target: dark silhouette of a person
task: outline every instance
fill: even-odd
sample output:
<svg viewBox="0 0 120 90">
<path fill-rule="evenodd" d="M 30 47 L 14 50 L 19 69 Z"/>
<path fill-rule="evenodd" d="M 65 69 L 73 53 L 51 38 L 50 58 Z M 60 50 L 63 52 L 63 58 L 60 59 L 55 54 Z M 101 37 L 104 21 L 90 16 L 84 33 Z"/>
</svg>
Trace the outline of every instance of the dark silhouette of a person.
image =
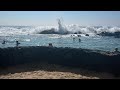
<svg viewBox="0 0 120 90">
<path fill-rule="evenodd" d="M 16 46 L 17 48 L 20 43 L 17 41 L 16 42 Z"/>
<path fill-rule="evenodd" d="M 114 54 L 115 53 L 120 53 L 118 50 L 118 48 L 115 48 Z"/>
<path fill-rule="evenodd" d="M 81 39 L 79 37 L 79 42 L 81 42 Z"/>
</svg>

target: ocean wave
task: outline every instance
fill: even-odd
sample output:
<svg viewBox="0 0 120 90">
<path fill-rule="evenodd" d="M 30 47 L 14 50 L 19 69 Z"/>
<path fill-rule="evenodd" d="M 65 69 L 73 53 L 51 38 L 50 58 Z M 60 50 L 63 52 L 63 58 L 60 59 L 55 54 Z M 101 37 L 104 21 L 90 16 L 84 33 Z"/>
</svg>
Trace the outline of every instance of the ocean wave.
<svg viewBox="0 0 120 90">
<path fill-rule="evenodd" d="M 19 28 L 13 26 L 13 27 L 6 26 L 5 28 L 5 26 L 0 28 L 0 35 L 3 35 L 1 34 L 5 35 L 20 34 L 39 34 L 41 33 L 48 34 L 46 33 L 55 34 L 53 33 L 58 34 L 62 34 L 67 33 L 67 34 L 69 33 L 74 34 L 72 33 L 83 34 L 87 34 L 91 33 L 95 34 L 99 34 L 103 32 L 107 32 L 111 33 L 120 32 L 120 27 L 110 27 L 112 28 L 105 27 L 101 26 L 103 27 L 96 28 L 96 26 L 88 26 L 84 27 L 75 25 L 69 25 L 64 29 L 63 27 L 60 31 L 56 26 L 51 27 L 53 26 L 41 26 L 31 27 L 31 26 L 24 28 L 21 26 L 19 26 Z"/>
<path fill-rule="evenodd" d="M 37 34 L 83 34 L 88 36 L 95 35 L 109 36 L 113 36 L 117 34 L 116 33 L 120 35 L 120 27 L 114 26 L 87 26 L 73 25 L 75 24 L 69 25 L 63 25 L 59 19 L 58 21 L 58 26 L 0 26 L 0 36 L 4 36 L 15 35 L 22 35 Z"/>
</svg>

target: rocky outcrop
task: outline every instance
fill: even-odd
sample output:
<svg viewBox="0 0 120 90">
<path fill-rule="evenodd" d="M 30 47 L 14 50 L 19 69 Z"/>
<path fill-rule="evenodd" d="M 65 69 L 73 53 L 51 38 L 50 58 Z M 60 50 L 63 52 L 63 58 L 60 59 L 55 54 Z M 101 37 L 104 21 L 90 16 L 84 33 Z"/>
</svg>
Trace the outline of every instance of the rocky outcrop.
<svg viewBox="0 0 120 90">
<path fill-rule="evenodd" d="M 116 32 L 112 33 L 108 32 L 103 32 L 97 35 L 104 36 L 114 36 L 116 38 L 120 38 L 120 32 Z"/>
<path fill-rule="evenodd" d="M 56 31 L 55 30 L 54 28 L 53 28 L 49 30 L 45 30 L 39 33 L 40 34 L 60 34 Z"/>
</svg>

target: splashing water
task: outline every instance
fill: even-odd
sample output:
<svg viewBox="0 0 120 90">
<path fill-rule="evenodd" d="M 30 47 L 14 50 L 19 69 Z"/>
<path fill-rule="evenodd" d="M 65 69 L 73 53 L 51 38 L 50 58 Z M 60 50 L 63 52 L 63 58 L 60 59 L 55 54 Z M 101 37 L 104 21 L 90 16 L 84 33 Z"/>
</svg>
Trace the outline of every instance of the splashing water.
<svg viewBox="0 0 120 90">
<path fill-rule="evenodd" d="M 59 31 L 57 31 L 61 34 L 67 34 L 68 30 L 63 26 L 60 19 L 58 19 L 58 27 Z"/>
</svg>

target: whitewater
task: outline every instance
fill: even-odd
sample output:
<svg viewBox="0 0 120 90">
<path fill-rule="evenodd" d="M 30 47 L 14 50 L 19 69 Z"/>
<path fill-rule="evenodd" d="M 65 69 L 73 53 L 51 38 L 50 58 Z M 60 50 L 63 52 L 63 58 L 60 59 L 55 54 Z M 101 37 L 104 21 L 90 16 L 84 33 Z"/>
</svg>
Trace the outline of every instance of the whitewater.
<svg viewBox="0 0 120 90">
<path fill-rule="evenodd" d="M 102 32 L 107 32 L 111 33 L 120 32 L 120 27 L 114 26 L 85 26 L 75 25 L 71 24 L 73 25 L 66 25 L 65 28 L 61 27 L 63 29 L 59 30 L 58 26 L 0 26 L 0 36 L 4 36 L 17 35 L 21 35 L 36 34 L 40 34 L 42 31 L 54 29 L 57 33 L 58 31 L 58 34 L 66 32 L 68 32 L 68 34 L 72 34 L 76 33 L 81 34 L 88 34 L 93 36 L 94 35 L 100 34 Z"/>
</svg>

